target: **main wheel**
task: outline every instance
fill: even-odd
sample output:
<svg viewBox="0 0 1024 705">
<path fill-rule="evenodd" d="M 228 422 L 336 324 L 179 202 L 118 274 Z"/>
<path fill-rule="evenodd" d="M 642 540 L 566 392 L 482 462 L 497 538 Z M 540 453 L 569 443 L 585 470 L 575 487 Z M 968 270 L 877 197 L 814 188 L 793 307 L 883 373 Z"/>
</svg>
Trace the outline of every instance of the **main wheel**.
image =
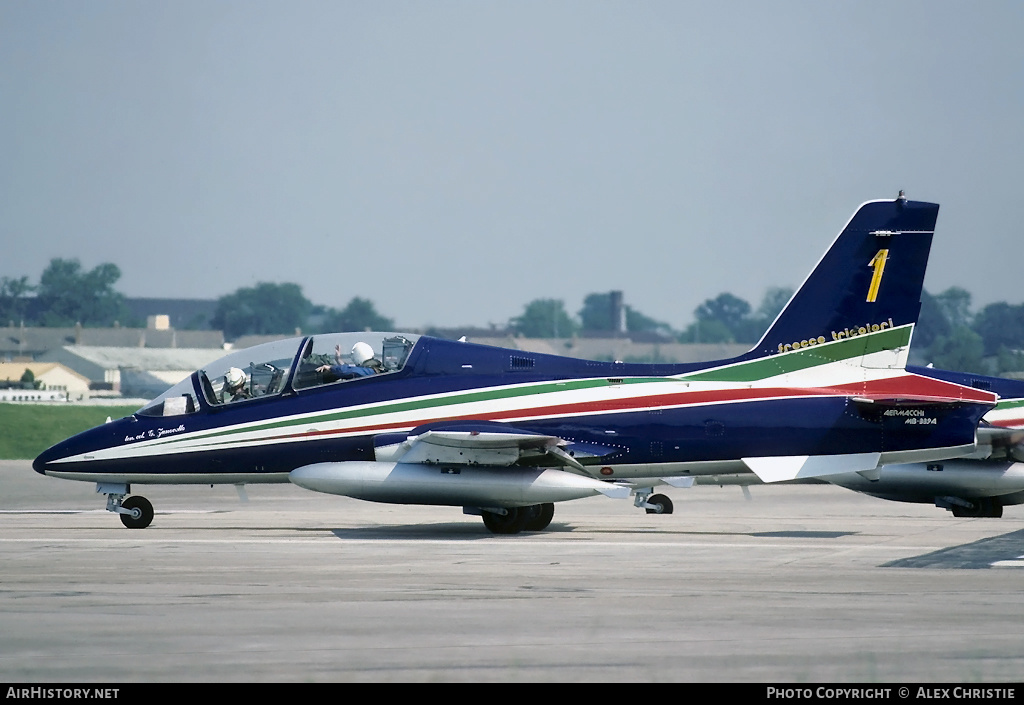
<svg viewBox="0 0 1024 705">
<path fill-rule="evenodd" d="M 145 497 L 139 496 L 132 496 L 123 501 L 121 506 L 126 509 L 131 510 L 132 514 L 119 514 L 119 515 L 124 526 L 130 529 L 140 529 L 148 527 L 152 522 L 154 515 L 154 511 L 152 505 Z"/>
<path fill-rule="evenodd" d="M 671 501 L 667 496 L 660 494 L 654 494 L 646 501 L 649 505 L 656 505 L 652 508 L 646 508 L 646 513 L 651 514 L 673 514 L 673 505 Z"/>
<path fill-rule="evenodd" d="M 492 533 L 508 535 L 520 533 L 529 519 L 529 513 L 523 508 L 514 508 L 508 508 L 506 515 L 501 515 L 491 512 L 485 511 L 481 514 L 485 525 Z"/>
<path fill-rule="evenodd" d="M 553 518 L 554 510 L 554 503 L 545 503 L 522 508 L 522 509 L 528 516 L 527 520 L 524 526 L 524 530 L 529 531 L 541 531 L 547 528 Z"/>
<path fill-rule="evenodd" d="M 1003 513 L 1003 506 L 999 501 L 993 498 L 983 498 L 974 500 L 973 506 L 970 508 L 954 505 L 951 509 L 953 516 L 961 518 L 1000 518 Z"/>
</svg>

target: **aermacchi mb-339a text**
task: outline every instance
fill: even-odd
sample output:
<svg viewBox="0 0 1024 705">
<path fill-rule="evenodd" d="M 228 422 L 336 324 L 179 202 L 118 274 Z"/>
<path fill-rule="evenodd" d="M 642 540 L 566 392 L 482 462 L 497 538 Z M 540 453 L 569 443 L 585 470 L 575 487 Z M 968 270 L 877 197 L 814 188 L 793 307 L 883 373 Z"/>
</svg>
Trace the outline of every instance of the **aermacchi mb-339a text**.
<svg viewBox="0 0 1024 705">
<path fill-rule="evenodd" d="M 1005 379 L 981 375 L 927 368 L 909 368 L 917 374 L 966 385 L 994 393 L 998 396 L 997 405 L 982 418 L 977 433 L 977 447 L 963 454 L 929 462 L 908 462 L 885 465 L 871 472 L 836 474 L 824 478 L 830 483 L 887 500 L 931 504 L 950 511 L 954 517 L 1001 517 L 1005 506 L 1024 504 L 1024 380 Z M 907 417 L 907 424 L 921 423 L 930 417 L 919 409 Z"/>
<path fill-rule="evenodd" d="M 496 534 L 545 529 L 558 502 L 592 496 L 633 497 L 636 506 L 651 513 L 672 513 L 672 502 L 653 488 L 662 485 L 686 487 L 701 475 L 753 473 L 766 482 L 874 471 L 886 464 L 932 461 L 972 452 L 979 420 L 997 401 L 990 392 L 905 370 L 939 206 L 900 198 L 862 204 L 760 341 L 749 352 L 731 359 L 699 364 L 649 364 L 589 361 L 400 333 L 339 333 L 282 340 L 230 353 L 192 374 L 131 415 L 82 433 L 45 450 L 34 462 L 36 471 L 53 477 L 94 482 L 127 527 L 143 528 L 153 520 L 153 506 L 131 488 L 154 483 L 244 483 L 289 482 L 311 490 L 388 503 L 450 505 L 480 516 Z"/>
</svg>

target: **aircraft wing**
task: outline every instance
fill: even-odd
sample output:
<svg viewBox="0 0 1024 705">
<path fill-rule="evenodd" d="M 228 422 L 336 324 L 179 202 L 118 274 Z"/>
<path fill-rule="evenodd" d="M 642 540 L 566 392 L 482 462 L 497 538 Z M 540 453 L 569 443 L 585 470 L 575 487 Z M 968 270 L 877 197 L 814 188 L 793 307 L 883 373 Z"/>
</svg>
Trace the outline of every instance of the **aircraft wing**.
<svg viewBox="0 0 1024 705">
<path fill-rule="evenodd" d="M 559 437 L 525 431 L 501 424 L 484 422 L 473 424 L 452 424 L 414 429 L 404 439 L 382 438 L 375 449 L 376 459 L 412 463 L 491 466 L 496 467 L 509 466 L 529 460 L 568 467 L 581 472 L 585 470 L 579 459 L 589 457 L 600 457 L 613 453 L 615 449 L 588 444 L 576 444 Z"/>
<path fill-rule="evenodd" d="M 413 463 L 506 466 L 517 463 L 524 457 L 549 455 L 566 465 L 582 470 L 583 466 L 562 449 L 568 442 L 554 436 L 536 435 L 527 433 L 431 430 L 417 436 L 410 436 L 408 450 L 402 457 L 402 462 Z"/>
</svg>

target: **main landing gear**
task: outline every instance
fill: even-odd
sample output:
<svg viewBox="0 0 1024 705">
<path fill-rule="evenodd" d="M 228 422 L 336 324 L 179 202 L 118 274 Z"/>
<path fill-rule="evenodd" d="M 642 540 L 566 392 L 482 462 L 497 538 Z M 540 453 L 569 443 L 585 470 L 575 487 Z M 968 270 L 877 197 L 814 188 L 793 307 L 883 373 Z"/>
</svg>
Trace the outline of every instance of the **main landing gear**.
<svg viewBox="0 0 1024 705">
<path fill-rule="evenodd" d="M 118 514 L 124 526 L 130 529 L 140 529 L 148 527 L 152 522 L 154 515 L 153 505 L 143 496 L 132 496 L 125 499 L 126 495 L 130 492 L 130 484 L 120 484 L 97 483 L 96 492 L 107 495 L 107 510 Z"/>
<path fill-rule="evenodd" d="M 522 507 L 484 509 L 480 511 L 484 524 L 492 533 L 505 535 L 516 534 L 522 531 L 541 531 L 547 528 L 553 518 L 554 510 L 553 502 Z"/>
<path fill-rule="evenodd" d="M 507 535 L 517 534 L 523 531 L 541 531 L 547 528 L 553 518 L 554 510 L 553 502 L 522 507 L 477 509 L 465 508 L 465 513 L 480 514 L 486 527 L 494 534 Z M 641 488 L 634 491 L 635 496 L 634 505 L 645 510 L 647 514 L 672 514 L 674 509 L 671 499 L 664 494 L 653 494 L 653 488 Z"/>
<path fill-rule="evenodd" d="M 1003 505 L 995 498 L 979 498 L 968 501 L 957 497 L 946 497 L 936 499 L 936 505 L 950 510 L 954 517 L 963 518 L 1000 518 L 1003 514 Z"/>
</svg>

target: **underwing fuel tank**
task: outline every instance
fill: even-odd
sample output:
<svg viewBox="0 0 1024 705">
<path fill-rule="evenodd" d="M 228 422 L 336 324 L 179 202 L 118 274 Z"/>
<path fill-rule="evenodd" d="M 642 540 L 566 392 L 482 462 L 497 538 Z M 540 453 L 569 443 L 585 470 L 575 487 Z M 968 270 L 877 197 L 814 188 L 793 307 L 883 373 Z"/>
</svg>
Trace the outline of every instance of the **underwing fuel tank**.
<svg viewBox="0 0 1024 705">
<path fill-rule="evenodd" d="M 291 482 L 303 488 L 325 493 L 342 495 L 368 501 L 411 504 L 464 506 L 513 507 L 558 502 L 603 494 L 612 497 L 624 498 L 629 496 L 629 488 L 559 470 L 536 468 L 450 466 L 409 463 L 351 461 L 318 463 L 295 469 L 288 475 Z"/>
<path fill-rule="evenodd" d="M 899 501 L 931 503 L 935 497 L 949 495 L 967 498 L 1003 497 L 1024 491 L 1024 463 L 1008 461 L 987 461 L 956 459 L 931 463 L 916 463 L 887 465 L 883 467 L 879 479 L 872 481 L 855 473 L 831 476 L 827 480 L 831 483 L 856 491 L 886 499 Z"/>
</svg>

